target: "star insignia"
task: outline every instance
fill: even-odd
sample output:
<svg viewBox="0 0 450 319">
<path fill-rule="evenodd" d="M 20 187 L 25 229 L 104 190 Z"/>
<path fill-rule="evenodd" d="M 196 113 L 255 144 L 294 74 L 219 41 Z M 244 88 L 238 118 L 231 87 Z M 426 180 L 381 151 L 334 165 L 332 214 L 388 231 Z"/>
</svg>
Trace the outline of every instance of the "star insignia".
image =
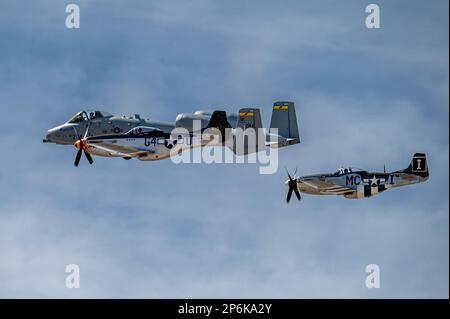
<svg viewBox="0 0 450 319">
<path fill-rule="evenodd" d="M 370 181 L 371 186 L 374 187 L 379 185 L 380 179 L 376 178 L 375 174 L 372 179 L 369 179 Z"/>
</svg>

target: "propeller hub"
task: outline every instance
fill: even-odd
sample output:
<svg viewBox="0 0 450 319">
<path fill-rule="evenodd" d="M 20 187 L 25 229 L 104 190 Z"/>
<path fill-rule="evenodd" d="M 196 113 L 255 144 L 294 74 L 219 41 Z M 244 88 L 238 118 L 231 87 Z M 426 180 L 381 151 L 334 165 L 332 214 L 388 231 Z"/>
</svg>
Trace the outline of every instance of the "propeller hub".
<svg viewBox="0 0 450 319">
<path fill-rule="evenodd" d="M 81 137 L 76 130 L 74 126 L 75 136 L 78 136 L 78 140 L 75 141 L 74 145 L 78 150 L 75 160 L 74 165 L 77 167 L 79 163 L 82 153 L 85 155 L 90 165 L 94 162 L 89 152 L 89 145 L 87 139 L 89 127 L 89 123 L 88 126 L 84 135 L 84 137 Z"/>
<path fill-rule="evenodd" d="M 294 175 L 294 179 L 287 171 L 288 178 L 289 178 L 285 183 L 289 188 L 286 200 L 287 203 L 289 203 L 290 199 L 293 192 L 296 196 L 298 200 L 301 200 L 301 196 L 299 191 L 297 187 L 297 180 L 295 172 Z"/>
<path fill-rule="evenodd" d="M 85 151 L 88 149 L 88 144 L 86 139 L 81 139 L 77 140 L 74 144 L 74 145 L 77 149 L 81 149 Z"/>
<path fill-rule="evenodd" d="M 297 184 L 296 180 L 289 180 L 285 183 L 290 187 L 288 188 L 297 188 Z"/>
</svg>

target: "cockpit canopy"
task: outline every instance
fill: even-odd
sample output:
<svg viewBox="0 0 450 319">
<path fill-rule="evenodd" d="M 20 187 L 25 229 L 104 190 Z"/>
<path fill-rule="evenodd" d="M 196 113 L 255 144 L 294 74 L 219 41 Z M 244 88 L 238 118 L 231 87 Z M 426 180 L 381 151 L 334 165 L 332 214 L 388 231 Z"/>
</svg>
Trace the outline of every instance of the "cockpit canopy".
<svg viewBox="0 0 450 319">
<path fill-rule="evenodd" d="M 349 167 L 343 168 L 345 167 L 342 167 L 338 169 L 335 173 L 335 175 L 341 175 L 351 173 L 353 172 L 353 169 Z"/>
<path fill-rule="evenodd" d="M 80 111 L 69 120 L 68 123 L 78 123 L 89 120 L 104 118 L 113 116 L 111 114 L 103 111 Z"/>
<path fill-rule="evenodd" d="M 152 132 L 156 132 L 161 131 L 158 129 L 153 127 L 147 126 L 137 126 L 128 131 L 126 134 L 133 135 L 138 135 Z"/>
</svg>

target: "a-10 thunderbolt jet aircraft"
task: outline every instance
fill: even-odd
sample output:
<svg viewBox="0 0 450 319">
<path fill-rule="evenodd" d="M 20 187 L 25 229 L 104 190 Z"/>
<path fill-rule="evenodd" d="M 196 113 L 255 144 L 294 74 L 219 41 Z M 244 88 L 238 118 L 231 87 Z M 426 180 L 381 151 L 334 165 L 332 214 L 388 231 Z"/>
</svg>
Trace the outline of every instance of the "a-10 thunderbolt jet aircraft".
<svg viewBox="0 0 450 319">
<path fill-rule="evenodd" d="M 259 108 L 243 108 L 237 113 L 228 114 L 223 111 L 197 111 L 193 113 L 183 113 L 178 115 L 174 123 L 148 120 L 144 120 L 138 115 L 131 117 L 119 117 L 100 111 L 81 111 L 67 122 L 48 131 L 44 143 L 73 144 L 78 150 L 74 165 L 78 166 L 83 151 L 90 164 L 93 164 L 92 155 L 130 159 L 135 157 L 141 160 L 148 161 L 166 158 L 173 154 L 193 147 L 225 145 L 231 149 L 235 154 L 243 155 L 262 150 L 266 147 L 282 147 L 295 144 L 300 142 L 294 102 L 274 102 L 269 133 L 261 137 L 262 122 Z M 237 129 L 244 131 L 250 128 L 255 130 L 255 140 L 254 145 L 250 145 L 248 136 L 239 135 Z M 222 136 L 214 144 L 211 135 Z M 236 147 L 236 140 L 241 141 L 242 147 Z M 277 128 L 277 134 L 271 132 L 273 128 Z"/>
<path fill-rule="evenodd" d="M 300 201 L 301 199 L 300 193 L 316 195 L 339 195 L 351 199 L 357 199 L 370 197 L 378 194 L 388 189 L 423 182 L 427 180 L 429 176 L 426 154 L 422 153 L 415 153 L 409 166 L 405 169 L 387 173 L 385 169 L 383 173 L 377 172 L 369 172 L 364 170 L 349 168 L 341 168 L 334 173 L 329 174 L 320 174 L 298 177 L 293 177 L 288 173 L 288 179 L 285 183 L 289 188 L 287 195 L 286 201 L 289 202 L 293 192 Z"/>
</svg>

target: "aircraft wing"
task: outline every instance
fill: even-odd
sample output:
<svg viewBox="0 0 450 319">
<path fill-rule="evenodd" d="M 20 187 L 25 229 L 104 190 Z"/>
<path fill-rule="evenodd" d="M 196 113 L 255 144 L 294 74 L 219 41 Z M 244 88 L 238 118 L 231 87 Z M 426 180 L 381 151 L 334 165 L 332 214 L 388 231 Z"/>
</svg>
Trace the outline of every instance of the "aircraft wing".
<svg viewBox="0 0 450 319">
<path fill-rule="evenodd" d="M 348 187 L 336 186 L 335 187 L 326 189 L 324 190 L 320 190 L 320 193 L 325 194 L 331 194 L 340 195 L 349 194 L 355 192 L 356 192 L 356 190 Z"/>
<path fill-rule="evenodd" d="M 109 143 L 90 143 L 89 148 L 95 149 L 104 152 L 108 153 L 110 156 L 127 157 L 136 157 L 146 155 L 151 152 L 147 150 L 143 150 L 136 148 L 126 147 L 113 144 Z"/>
<path fill-rule="evenodd" d="M 323 181 L 319 179 L 309 179 L 307 180 L 300 180 L 299 182 L 304 184 L 312 188 L 316 189 L 319 193 L 326 194 L 332 194 L 341 195 L 351 193 L 357 190 L 338 184 L 331 181 Z"/>
<path fill-rule="evenodd" d="M 274 148 L 281 147 L 293 144 L 297 144 L 298 143 L 298 139 L 294 138 L 282 138 L 282 139 L 275 141 L 272 142 L 268 141 L 265 142 L 265 146 Z"/>
</svg>

